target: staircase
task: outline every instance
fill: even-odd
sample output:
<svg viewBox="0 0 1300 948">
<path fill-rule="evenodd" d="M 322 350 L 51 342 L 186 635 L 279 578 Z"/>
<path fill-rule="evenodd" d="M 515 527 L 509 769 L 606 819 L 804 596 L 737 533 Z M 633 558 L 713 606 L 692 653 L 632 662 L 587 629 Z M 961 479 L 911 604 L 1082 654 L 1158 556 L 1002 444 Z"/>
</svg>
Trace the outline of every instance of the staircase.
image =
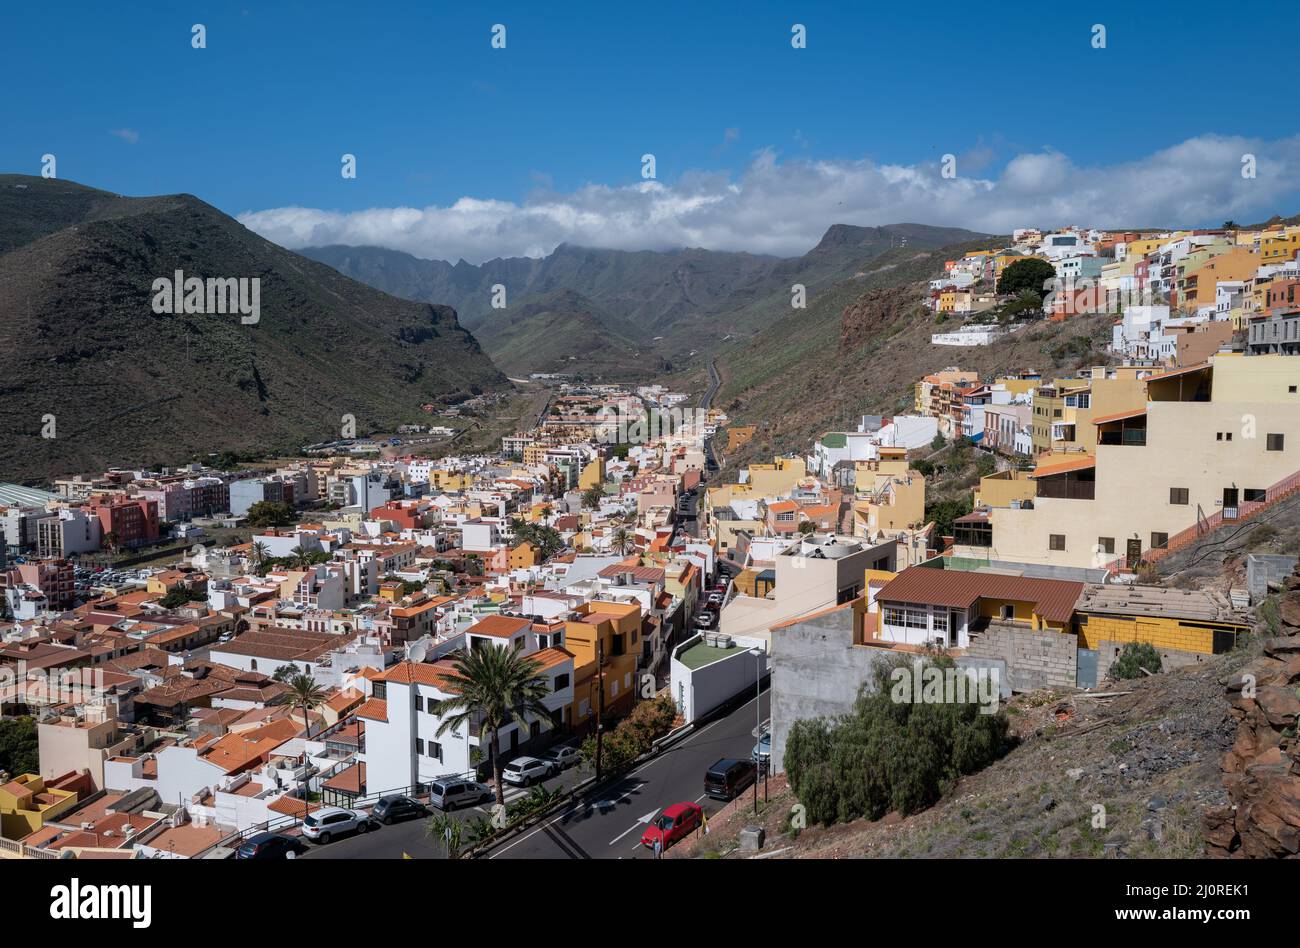
<svg viewBox="0 0 1300 948">
<path fill-rule="evenodd" d="M 1165 547 L 1144 550 L 1141 559 L 1143 563 L 1153 563 L 1206 537 L 1221 527 L 1250 519 L 1300 491 L 1300 471 L 1296 471 L 1267 489 L 1263 500 L 1239 503 L 1235 508 L 1218 510 L 1208 517 L 1201 518 L 1192 526 L 1170 537 Z M 1119 556 L 1108 564 L 1106 568 L 1111 575 L 1132 571 L 1125 568 L 1126 556 Z"/>
</svg>

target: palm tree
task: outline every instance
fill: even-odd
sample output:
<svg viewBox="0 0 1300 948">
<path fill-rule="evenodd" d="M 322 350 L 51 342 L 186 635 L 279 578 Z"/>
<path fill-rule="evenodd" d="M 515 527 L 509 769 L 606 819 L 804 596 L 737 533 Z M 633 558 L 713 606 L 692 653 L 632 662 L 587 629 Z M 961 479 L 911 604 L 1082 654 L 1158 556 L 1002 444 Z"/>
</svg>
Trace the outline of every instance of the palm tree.
<svg viewBox="0 0 1300 948">
<path fill-rule="evenodd" d="M 110 530 L 104 535 L 103 540 L 104 545 L 107 546 L 110 552 L 117 552 L 120 544 L 120 535 L 115 531 Z"/>
<path fill-rule="evenodd" d="M 290 702 L 293 708 L 303 712 L 306 731 L 306 736 L 310 738 L 310 725 L 309 712 L 326 702 L 325 690 L 308 674 L 298 674 L 288 681 L 288 686 L 290 690 Z"/>
<path fill-rule="evenodd" d="M 455 663 L 456 681 L 453 686 L 458 693 L 441 706 L 445 716 L 436 733 L 440 736 L 448 731 L 468 727 L 477 719 L 481 723 L 480 735 L 486 735 L 497 804 L 504 805 L 504 794 L 498 750 L 500 729 L 513 723 L 526 734 L 530 725 L 529 716 L 539 721 L 544 729 L 550 725 L 550 711 L 541 700 L 549 693 L 548 683 L 539 674 L 541 667 L 537 661 L 524 655 L 520 649 L 488 645 L 460 654 Z"/>
<path fill-rule="evenodd" d="M 293 567 L 299 569 L 304 568 L 310 564 L 310 555 L 300 546 L 295 546 L 290 552 L 290 560 Z"/>
<path fill-rule="evenodd" d="M 251 553 L 250 557 L 253 566 L 254 572 L 258 572 L 269 556 L 269 549 L 265 543 L 261 541 L 254 541 L 251 546 Z"/>
<path fill-rule="evenodd" d="M 634 546 L 634 537 L 633 533 L 623 526 L 619 526 L 613 533 L 611 538 L 612 544 L 617 552 L 621 555 L 626 555 L 630 547 Z"/>
</svg>

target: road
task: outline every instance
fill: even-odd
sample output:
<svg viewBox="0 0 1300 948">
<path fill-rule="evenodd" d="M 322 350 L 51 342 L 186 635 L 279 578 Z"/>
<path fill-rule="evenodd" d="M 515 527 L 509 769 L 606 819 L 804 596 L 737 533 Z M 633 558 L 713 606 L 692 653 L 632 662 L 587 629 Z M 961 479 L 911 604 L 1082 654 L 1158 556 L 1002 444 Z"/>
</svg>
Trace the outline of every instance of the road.
<svg viewBox="0 0 1300 948">
<path fill-rule="evenodd" d="M 748 757 L 756 741 L 754 733 L 759 718 L 766 724 L 769 712 L 769 692 L 764 689 L 757 703 L 753 697 L 729 713 L 705 725 L 658 756 L 623 777 L 591 791 L 542 824 L 493 848 L 485 858 L 502 859 L 550 858 L 593 859 L 653 858 L 651 853 L 639 844 L 640 837 L 647 823 L 665 807 L 685 800 L 697 802 L 711 815 L 724 805 L 702 796 L 704 773 L 711 764 L 724 757 Z"/>
<path fill-rule="evenodd" d="M 721 379 L 716 367 L 716 360 L 709 360 L 708 371 L 710 380 L 707 389 L 700 399 L 699 408 L 705 410 L 709 408 L 720 386 Z M 721 468 L 716 459 L 711 438 L 706 438 L 704 444 L 706 463 L 705 475 L 707 479 Z"/>
<path fill-rule="evenodd" d="M 427 819 L 412 819 L 364 833 L 338 839 L 324 846 L 308 843 L 306 851 L 298 858 L 331 859 L 365 859 L 402 858 L 405 853 L 414 858 L 445 859 L 445 852 L 426 837 Z M 543 786 L 552 789 L 568 789 L 582 780 L 583 776 L 577 767 L 572 767 L 558 776 L 543 782 Z M 469 807 L 453 812 L 464 823 L 477 818 L 490 818 L 492 802 L 482 806 Z M 507 785 L 506 802 L 510 803 L 527 794 L 530 790 Z"/>
</svg>

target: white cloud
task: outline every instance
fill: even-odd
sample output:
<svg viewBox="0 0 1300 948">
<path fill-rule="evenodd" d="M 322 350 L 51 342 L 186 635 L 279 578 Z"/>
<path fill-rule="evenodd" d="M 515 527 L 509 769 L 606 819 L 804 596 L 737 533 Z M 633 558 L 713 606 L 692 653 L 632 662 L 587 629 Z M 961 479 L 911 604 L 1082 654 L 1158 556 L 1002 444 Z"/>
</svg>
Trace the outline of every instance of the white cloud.
<svg viewBox="0 0 1300 948">
<path fill-rule="evenodd" d="M 132 144 L 138 143 L 140 138 L 138 131 L 126 128 L 110 130 L 110 134 Z"/>
<path fill-rule="evenodd" d="M 239 221 L 266 237 L 289 248 L 333 243 L 378 245 L 429 258 L 478 262 L 498 256 L 543 256 L 563 242 L 604 248 L 661 250 L 686 246 L 787 255 L 806 253 L 833 222 L 865 225 L 916 222 L 1005 234 L 1020 226 L 1170 227 L 1216 225 L 1228 218 L 1242 221 L 1295 212 L 1283 202 L 1296 199 L 1300 172 L 1300 136 L 1271 141 L 1205 134 L 1134 161 L 1102 166 L 1081 166 L 1051 147 L 1013 157 L 995 177 L 964 176 L 960 158 L 955 179 L 942 179 L 938 165 L 878 164 L 868 160 L 779 160 L 772 150 L 759 151 L 740 174 L 691 172 L 672 184 L 652 180 L 616 187 L 593 184 L 567 194 L 540 189 L 522 203 L 465 197 L 446 207 L 376 208 L 348 213 L 290 206 L 243 213 Z M 1257 178 L 1241 178 L 1242 156 L 1249 153 L 1257 156 Z"/>
</svg>

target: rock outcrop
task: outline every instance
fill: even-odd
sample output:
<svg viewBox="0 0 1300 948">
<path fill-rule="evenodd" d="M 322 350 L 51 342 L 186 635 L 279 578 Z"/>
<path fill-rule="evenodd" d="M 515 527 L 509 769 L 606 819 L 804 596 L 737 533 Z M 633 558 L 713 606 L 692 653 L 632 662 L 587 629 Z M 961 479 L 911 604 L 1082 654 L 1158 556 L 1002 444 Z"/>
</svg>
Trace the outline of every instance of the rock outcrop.
<svg viewBox="0 0 1300 948">
<path fill-rule="evenodd" d="M 1297 723 L 1300 719 L 1300 563 L 1286 580 L 1277 611 L 1279 633 L 1265 641 L 1262 654 L 1226 683 L 1231 715 L 1237 722 L 1236 740 L 1221 762 L 1231 804 L 1207 810 L 1205 820 L 1206 853 L 1211 856 L 1242 858 L 1300 858 L 1300 740 L 1297 736 Z"/>
</svg>

